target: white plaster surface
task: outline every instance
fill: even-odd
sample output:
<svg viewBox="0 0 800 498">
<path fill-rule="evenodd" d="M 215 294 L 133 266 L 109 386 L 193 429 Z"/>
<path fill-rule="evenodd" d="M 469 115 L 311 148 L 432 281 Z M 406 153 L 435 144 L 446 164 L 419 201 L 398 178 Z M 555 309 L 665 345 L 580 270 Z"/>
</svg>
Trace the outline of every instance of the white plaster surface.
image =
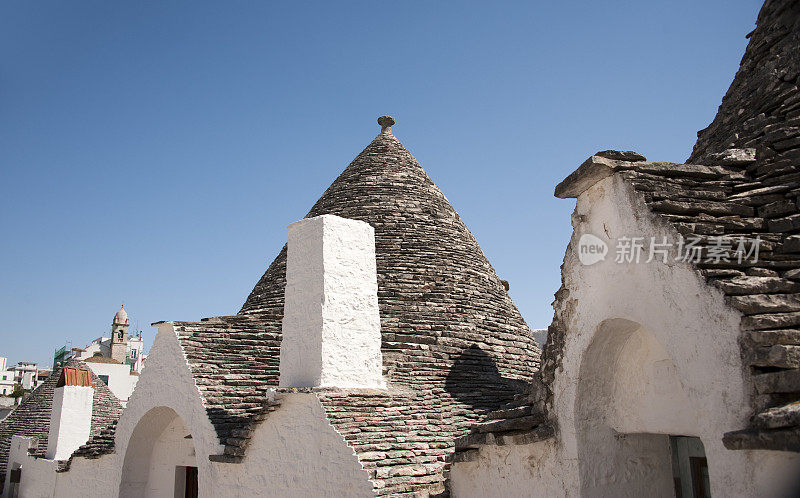
<svg viewBox="0 0 800 498">
<path fill-rule="evenodd" d="M 56 462 L 54 460 L 38 459 L 29 456 L 28 450 L 36 446 L 35 438 L 12 436 L 7 467 L 6 484 L 3 491 L 3 497 L 11 497 L 13 487 L 10 483 L 10 474 L 12 469 L 22 469 L 22 478 L 16 489 L 16 496 L 22 497 L 49 498 L 54 496 Z"/>
<path fill-rule="evenodd" d="M 218 464 L 214 470 L 214 482 L 219 496 L 308 497 L 312 496 L 343 497 L 374 496 L 372 485 L 353 450 L 328 422 L 322 405 L 314 394 L 298 393 L 285 395 L 281 407 L 257 427 L 249 446 L 243 464 Z"/>
<path fill-rule="evenodd" d="M 29 455 L 28 449 L 35 445 L 34 439 L 13 435 L 9 456 L 7 483 L 10 476 L 10 469 L 22 468 L 22 476 L 16 495 L 20 497 L 51 498 L 69 497 L 82 498 L 104 498 L 116 495 L 116 487 L 109 487 L 109 476 L 115 475 L 116 455 L 107 455 L 97 459 L 88 460 L 81 458 L 73 459 L 70 472 L 56 473 L 58 461 Z M 6 484 L 3 494 L 4 498 L 11 496 L 11 484 Z"/>
<path fill-rule="evenodd" d="M 731 451 L 722 445 L 723 433 L 744 428 L 751 413 L 749 389 L 740 357 L 738 312 L 727 306 L 721 291 L 707 285 L 697 271 L 682 263 L 654 261 L 636 264 L 616 264 L 614 241 L 623 236 L 677 240 L 677 232 L 650 212 L 627 183 L 615 175 L 601 181 L 579 197 L 573 218 L 574 234 L 565 258 L 564 282 L 569 294 L 562 304 L 567 330 L 562 366 L 555 376 L 552 412 L 556 415 L 559 431 L 552 452 L 536 453 L 536 472 L 529 471 L 533 447 L 482 448 L 477 462 L 456 463 L 453 470 L 454 496 L 485 496 L 480 490 L 503 489 L 510 491 L 494 496 L 672 496 L 672 485 L 665 480 L 669 467 L 666 434 L 675 433 L 702 438 L 708 460 L 712 496 L 767 496 L 770 484 L 800 472 L 796 455 L 786 452 Z M 588 266 L 581 265 L 576 254 L 578 239 L 588 232 L 610 244 L 607 260 Z M 770 466 L 760 463 L 764 453 L 772 453 Z M 496 465 L 505 461 L 517 471 Z"/>
<path fill-rule="evenodd" d="M 454 464 L 451 470 L 451 491 L 454 497 L 519 497 L 530 496 L 556 498 L 574 496 L 574 484 L 567 481 L 573 477 L 566 466 L 559 466 L 554 464 L 559 455 L 559 448 L 553 439 L 532 444 L 503 446 L 491 445 L 480 447 L 478 460 L 468 462 L 461 462 Z"/>
<path fill-rule="evenodd" d="M 280 385 L 288 387 L 383 387 L 380 324 L 377 295 L 377 280 L 374 238 L 374 230 L 368 223 L 327 215 L 298 221 L 289 226 L 287 265 L 287 278 L 280 359 Z"/>
<path fill-rule="evenodd" d="M 176 471 L 178 466 L 197 466 L 193 438 L 187 438 L 189 430 L 174 410 L 164 407 L 158 407 L 149 411 L 141 420 L 134 431 L 124 459 L 122 485 L 120 489 L 120 496 L 141 497 L 168 497 L 174 495 L 176 490 Z"/>
<path fill-rule="evenodd" d="M 71 454 L 88 440 L 91 429 L 92 407 L 94 388 L 89 386 L 72 386 L 68 385 L 54 389 L 46 455 L 48 459 L 63 460 L 68 459 Z"/>
<path fill-rule="evenodd" d="M 131 375 L 131 368 L 129 365 L 108 363 L 88 362 L 85 364 L 97 375 L 108 375 L 108 386 L 111 391 L 124 405 L 127 401 L 132 393 L 139 379 L 139 375 Z"/>
</svg>

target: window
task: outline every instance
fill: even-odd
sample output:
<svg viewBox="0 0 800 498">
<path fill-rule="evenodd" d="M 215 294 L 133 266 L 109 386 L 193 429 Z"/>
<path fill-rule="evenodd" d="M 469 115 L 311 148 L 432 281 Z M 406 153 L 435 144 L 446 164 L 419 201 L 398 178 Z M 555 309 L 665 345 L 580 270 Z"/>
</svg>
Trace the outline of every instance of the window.
<svg viewBox="0 0 800 498">
<path fill-rule="evenodd" d="M 102 381 L 107 385 L 108 385 L 109 380 L 109 376 L 107 375 L 98 375 L 98 378 Z"/>
<path fill-rule="evenodd" d="M 132 349 L 130 352 L 130 357 L 131 359 L 135 359 L 137 355 L 137 351 L 136 349 Z"/>
</svg>

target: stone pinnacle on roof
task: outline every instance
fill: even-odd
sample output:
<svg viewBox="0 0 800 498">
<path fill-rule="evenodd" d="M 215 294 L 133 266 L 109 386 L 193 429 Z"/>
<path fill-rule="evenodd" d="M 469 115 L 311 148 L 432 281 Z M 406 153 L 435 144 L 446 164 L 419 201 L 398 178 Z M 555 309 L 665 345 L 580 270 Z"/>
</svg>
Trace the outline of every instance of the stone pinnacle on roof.
<svg viewBox="0 0 800 498">
<path fill-rule="evenodd" d="M 391 126 L 395 124 L 395 119 L 390 116 L 380 116 L 377 121 L 381 128 L 381 134 L 391 134 Z"/>
</svg>

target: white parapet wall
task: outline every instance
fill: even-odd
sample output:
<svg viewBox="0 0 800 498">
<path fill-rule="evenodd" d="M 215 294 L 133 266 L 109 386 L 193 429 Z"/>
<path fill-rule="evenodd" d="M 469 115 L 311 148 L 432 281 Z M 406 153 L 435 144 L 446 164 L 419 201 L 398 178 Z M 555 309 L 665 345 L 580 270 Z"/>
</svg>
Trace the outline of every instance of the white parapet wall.
<svg viewBox="0 0 800 498">
<path fill-rule="evenodd" d="M 380 321 L 378 306 L 374 230 L 369 224 L 332 215 L 324 215 L 302 220 L 289 225 L 287 265 L 287 278 L 283 324 L 283 336 L 280 353 L 280 385 L 287 387 L 381 388 L 385 386 L 382 376 Z"/>
<path fill-rule="evenodd" d="M 88 440 L 90 434 L 94 388 L 89 386 L 80 386 L 68 385 L 54 389 L 51 417 L 46 455 L 47 459 L 64 460 L 69 458 L 71 454 Z"/>
</svg>

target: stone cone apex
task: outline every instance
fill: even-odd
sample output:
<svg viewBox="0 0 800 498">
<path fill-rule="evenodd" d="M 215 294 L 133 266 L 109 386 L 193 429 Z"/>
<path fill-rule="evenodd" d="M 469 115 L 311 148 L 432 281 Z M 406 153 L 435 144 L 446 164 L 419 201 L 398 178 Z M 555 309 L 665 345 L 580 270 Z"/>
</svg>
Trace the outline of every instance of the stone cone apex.
<svg viewBox="0 0 800 498">
<path fill-rule="evenodd" d="M 381 128 L 381 134 L 391 134 L 391 128 L 395 123 L 395 119 L 390 116 L 380 116 L 377 121 Z"/>
<path fill-rule="evenodd" d="M 539 352 L 530 331 L 477 242 L 446 198 L 400 141 L 390 133 L 381 133 L 363 150 L 332 184 L 311 209 L 307 218 L 328 214 L 366 222 L 375 229 L 375 241 L 379 304 L 385 369 L 391 373 L 389 381 L 417 383 L 429 379 L 437 383 L 447 376 L 459 354 L 481 356 L 470 361 L 491 363 L 503 378 L 523 379 L 538 365 Z M 280 319 L 283 312 L 286 269 L 286 250 L 285 246 L 256 285 L 241 309 L 240 314 L 256 314 L 266 319 Z M 383 130 L 393 120 L 381 118 Z M 445 350 L 452 355 L 441 360 Z"/>
</svg>

